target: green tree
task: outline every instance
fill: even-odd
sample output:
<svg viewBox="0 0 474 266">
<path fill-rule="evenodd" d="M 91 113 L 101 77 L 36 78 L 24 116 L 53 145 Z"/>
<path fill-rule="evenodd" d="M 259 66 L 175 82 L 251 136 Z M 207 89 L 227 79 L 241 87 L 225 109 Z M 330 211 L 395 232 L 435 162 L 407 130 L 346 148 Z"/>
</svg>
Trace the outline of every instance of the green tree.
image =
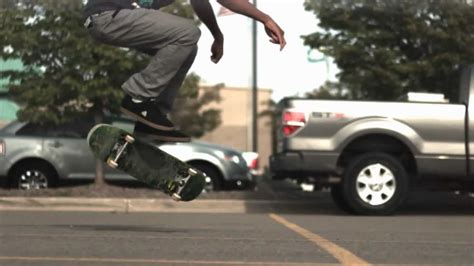
<svg viewBox="0 0 474 266">
<path fill-rule="evenodd" d="M 337 82 L 333 82 L 327 81 L 326 83 L 311 92 L 306 92 L 305 97 L 313 99 L 335 100 L 338 99 L 347 99 L 347 90 L 343 87 L 342 83 Z"/>
<path fill-rule="evenodd" d="M 168 12 L 168 13 L 187 18 L 194 18 L 196 23 L 199 24 L 199 19 L 198 21 L 193 10 L 188 0 L 175 0 L 175 1 L 170 4 L 170 5 L 166 6 L 161 9 L 164 12 Z M 173 0 L 169 0 L 167 1 L 171 1 Z"/>
<path fill-rule="evenodd" d="M 198 137 L 202 137 L 205 133 L 213 130 L 219 126 L 221 122 L 221 111 L 217 109 L 207 107 L 210 103 L 217 102 L 221 100 L 219 92 L 224 85 L 220 84 L 206 88 L 199 89 L 198 85 L 201 78 L 193 73 L 188 76 L 183 85 L 178 98 L 175 102 L 176 108 L 171 112 L 171 116 L 174 121 L 179 121 L 183 125 L 187 125 L 182 127 L 183 132 L 192 136 Z"/>
<path fill-rule="evenodd" d="M 306 10 L 314 12 L 319 19 L 319 26 L 323 31 L 304 36 L 305 44 L 334 58 L 340 70 L 339 78 L 344 87 L 348 88 L 350 98 L 359 99 L 389 100 L 395 99 L 409 91 L 420 91 L 444 93 L 449 99 L 457 99 L 460 69 L 465 65 L 474 62 L 474 7 L 460 0 L 309 0 L 305 4 Z"/>
<path fill-rule="evenodd" d="M 95 43 L 81 26 L 82 19 L 81 8 L 82 0 L 71 0 L 57 5 L 45 1 L 40 4 L 27 4 L 18 7 L 1 10 L 0 39 L 0 58 L 5 59 L 21 59 L 26 68 L 21 71 L 11 71 L 3 72 L 1 76 L 6 76 L 16 83 L 10 83 L 9 90 L 13 97 L 22 107 L 18 114 L 20 119 L 40 123 L 61 123 L 69 121 L 85 113 L 92 113 L 96 115 L 99 123 L 106 107 L 112 113 L 117 113 L 122 93 L 119 87 L 123 81 L 145 62 L 141 55 L 129 50 L 115 49 Z"/>
<path fill-rule="evenodd" d="M 146 65 L 148 61 L 148 56 L 128 49 L 122 49 L 100 44 L 94 41 L 83 27 L 83 20 L 82 16 L 83 0 L 58 1 L 54 0 L 26 0 L 22 1 L 11 1 L 0 8 L 0 60 L 20 59 L 26 67 L 20 71 L 5 71 L 0 73 L 0 77 L 8 78 L 11 82 L 8 86 L 12 98 L 22 106 L 18 114 L 19 119 L 39 123 L 52 123 L 57 124 L 67 122 L 85 115 L 94 115 L 97 123 L 101 121 L 105 113 L 119 114 L 120 99 L 124 96 L 120 86 L 129 76 Z M 181 125 L 185 131 L 197 136 L 215 128 L 219 122 L 218 112 L 214 110 L 214 115 L 209 115 L 211 110 L 204 111 L 198 110 L 217 97 L 206 95 L 197 98 L 198 84 L 199 78 L 192 74 L 188 79 L 180 92 L 180 101 L 186 102 L 185 98 L 194 98 L 195 104 L 181 105 L 174 114 L 178 118 L 180 112 L 186 113 L 187 121 Z M 189 15 L 189 5 L 181 1 L 167 7 L 168 11 L 183 15 Z M 98 166 L 96 183 L 103 184 L 102 170 Z M 203 120 L 207 122 L 201 126 Z"/>
</svg>

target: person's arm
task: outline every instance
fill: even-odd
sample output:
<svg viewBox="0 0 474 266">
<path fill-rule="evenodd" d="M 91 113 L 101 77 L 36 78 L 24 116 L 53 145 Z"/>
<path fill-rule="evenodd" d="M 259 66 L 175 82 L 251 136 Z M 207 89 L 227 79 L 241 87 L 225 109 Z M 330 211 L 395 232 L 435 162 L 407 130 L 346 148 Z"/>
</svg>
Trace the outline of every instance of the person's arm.
<svg viewBox="0 0 474 266">
<path fill-rule="evenodd" d="M 214 42 L 211 48 L 212 56 L 211 54 L 211 59 L 215 64 L 220 60 L 223 55 L 223 46 L 224 38 L 222 33 L 218 25 L 213 9 L 208 0 L 191 0 L 191 5 L 199 19 L 204 23 L 211 33 L 214 38 Z"/>
<path fill-rule="evenodd" d="M 284 37 L 284 32 L 274 20 L 268 15 L 264 13 L 258 9 L 247 0 L 217 0 L 221 5 L 236 13 L 244 15 L 256 20 L 264 24 L 267 35 L 271 38 L 270 42 L 280 45 L 280 51 L 286 46 L 286 41 Z"/>
</svg>

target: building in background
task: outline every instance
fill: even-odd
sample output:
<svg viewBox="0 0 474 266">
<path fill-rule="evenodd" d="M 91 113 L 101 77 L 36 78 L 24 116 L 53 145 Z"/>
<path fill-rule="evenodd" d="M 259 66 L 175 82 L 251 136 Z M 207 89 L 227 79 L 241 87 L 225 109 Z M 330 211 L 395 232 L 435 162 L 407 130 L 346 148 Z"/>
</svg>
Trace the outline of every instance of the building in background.
<svg viewBox="0 0 474 266">
<path fill-rule="evenodd" d="M 252 151 L 252 131 L 251 127 L 252 123 L 252 91 L 247 88 L 236 88 L 224 87 L 220 89 L 221 102 L 213 103 L 207 107 L 221 110 L 221 117 L 222 123 L 218 128 L 202 137 L 201 140 L 232 147 L 242 151 Z M 268 165 L 268 159 L 272 150 L 272 133 L 271 118 L 268 116 L 259 116 L 258 121 L 258 151 L 261 170 Z M 272 90 L 268 89 L 258 89 L 258 114 L 268 109 L 268 103 L 271 99 Z"/>
</svg>

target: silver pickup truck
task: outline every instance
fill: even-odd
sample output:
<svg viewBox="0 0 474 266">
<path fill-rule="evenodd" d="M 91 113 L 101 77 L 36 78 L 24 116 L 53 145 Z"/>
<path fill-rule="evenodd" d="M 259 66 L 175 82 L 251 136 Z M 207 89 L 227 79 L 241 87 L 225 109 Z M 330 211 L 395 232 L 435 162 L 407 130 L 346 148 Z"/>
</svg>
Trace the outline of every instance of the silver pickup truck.
<svg viewBox="0 0 474 266">
<path fill-rule="evenodd" d="M 307 182 L 309 180 L 322 185 L 330 185 L 333 199 L 339 207 L 349 212 L 368 215 L 385 215 L 393 213 L 404 201 L 412 184 L 440 184 L 442 188 L 448 188 L 448 184 L 455 184 L 468 191 L 473 189 L 474 179 L 474 157 L 470 154 L 474 147 L 474 117 L 474 97 L 474 65 L 463 70 L 458 103 L 384 102 L 319 100 L 288 98 L 283 99 L 278 105 L 277 111 L 281 119 L 278 126 L 276 153 L 270 157 L 270 169 L 275 179 L 289 178 Z"/>
</svg>

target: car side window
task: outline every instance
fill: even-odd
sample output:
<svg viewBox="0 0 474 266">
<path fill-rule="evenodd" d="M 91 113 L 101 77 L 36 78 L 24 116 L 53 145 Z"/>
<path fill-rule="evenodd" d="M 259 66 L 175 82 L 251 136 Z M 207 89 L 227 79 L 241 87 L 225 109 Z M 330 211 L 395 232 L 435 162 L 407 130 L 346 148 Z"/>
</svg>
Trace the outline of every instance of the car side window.
<svg viewBox="0 0 474 266">
<path fill-rule="evenodd" d="M 43 137 L 45 136 L 47 131 L 47 127 L 43 125 L 28 123 L 30 124 L 27 124 L 17 131 L 16 134 L 18 136 L 34 136 Z"/>
<path fill-rule="evenodd" d="M 16 135 L 21 136 L 35 136 L 39 137 L 60 138 L 86 138 L 89 131 L 93 126 L 93 122 L 88 119 L 77 119 L 79 120 L 58 125 L 44 125 L 29 123 L 17 131 Z"/>
<path fill-rule="evenodd" d="M 80 119 L 75 121 L 63 124 L 52 126 L 48 129 L 48 137 L 73 138 L 86 138 L 89 130 L 93 127 L 93 123 L 87 119 Z"/>
<path fill-rule="evenodd" d="M 47 136 L 49 137 L 68 138 L 81 138 L 81 133 L 75 130 L 74 131 L 74 126 L 70 124 L 66 124 L 64 125 L 59 125 L 50 127 L 48 130 Z"/>
</svg>

